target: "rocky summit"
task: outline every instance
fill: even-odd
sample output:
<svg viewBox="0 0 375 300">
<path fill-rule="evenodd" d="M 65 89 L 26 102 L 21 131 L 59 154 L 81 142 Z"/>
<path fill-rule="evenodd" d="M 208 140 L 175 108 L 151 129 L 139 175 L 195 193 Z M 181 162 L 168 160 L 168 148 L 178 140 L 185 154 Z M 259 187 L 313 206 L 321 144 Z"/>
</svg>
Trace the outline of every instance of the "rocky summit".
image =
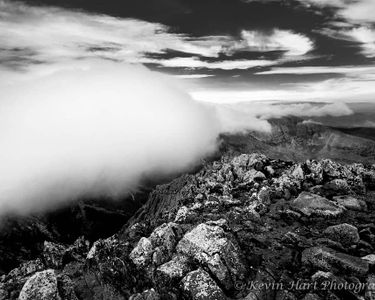
<svg viewBox="0 0 375 300">
<path fill-rule="evenodd" d="M 263 300 L 310 299 L 375 299 L 375 191 L 375 165 L 341 164 L 331 160 L 309 160 L 299 163 L 271 159 L 261 154 L 254 153 L 235 156 L 225 155 L 219 160 L 205 165 L 198 173 L 184 175 L 167 184 L 158 186 L 150 195 L 148 201 L 124 226 L 118 233 L 106 239 L 100 239 L 92 243 L 83 236 L 70 245 L 61 244 L 46 240 L 42 251 L 31 260 L 25 259 L 23 263 L 0 278 L 0 299 L 42 300 L 115 299 L 147 300 L 168 299 L 204 300 L 225 299 Z"/>
</svg>

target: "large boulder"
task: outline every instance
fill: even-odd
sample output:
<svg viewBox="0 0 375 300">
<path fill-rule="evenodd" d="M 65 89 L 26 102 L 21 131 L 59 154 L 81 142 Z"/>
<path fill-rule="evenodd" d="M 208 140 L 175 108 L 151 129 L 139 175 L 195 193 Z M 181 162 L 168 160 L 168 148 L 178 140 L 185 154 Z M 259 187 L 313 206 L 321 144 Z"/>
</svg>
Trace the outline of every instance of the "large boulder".
<svg viewBox="0 0 375 300">
<path fill-rule="evenodd" d="M 240 256 L 240 252 L 239 250 L 228 237 L 224 230 L 219 226 L 202 223 L 189 232 L 181 239 L 176 248 L 177 252 L 193 259 L 200 264 L 206 266 L 221 283 L 226 289 L 231 289 L 234 282 L 238 282 L 243 280 L 245 276 L 246 270 L 245 266 Z"/>
<path fill-rule="evenodd" d="M 227 299 L 223 292 L 215 282 L 209 275 L 208 273 L 201 269 L 198 269 L 187 274 L 183 279 L 181 283 L 182 290 L 186 298 L 190 300 L 223 300 Z"/>
<path fill-rule="evenodd" d="M 291 207 L 295 210 L 309 217 L 311 216 L 324 217 L 335 217 L 340 215 L 344 212 L 344 208 L 329 200 L 325 198 L 318 195 L 307 192 L 302 192 L 296 199 L 291 202 Z"/>
<path fill-rule="evenodd" d="M 49 269 L 44 271 L 38 272 L 28 279 L 22 289 L 19 296 L 19 300 L 59 300 L 61 299 L 58 293 L 57 277 L 54 270 Z"/>
<path fill-rule="evenodd" d="M 302 263 L 306 266 L 310 266 L 316 269 L 334 272 L 339 273 L 356 275 L 360 276 L 364 276 L 368 273 L 369 269 L 369 264 L 364 260 L 360 258 L 346 254 L 337 252 L 329 248 L 317 246 L 311 248 L 305 249 L 302 254 Z"/>
</svg>

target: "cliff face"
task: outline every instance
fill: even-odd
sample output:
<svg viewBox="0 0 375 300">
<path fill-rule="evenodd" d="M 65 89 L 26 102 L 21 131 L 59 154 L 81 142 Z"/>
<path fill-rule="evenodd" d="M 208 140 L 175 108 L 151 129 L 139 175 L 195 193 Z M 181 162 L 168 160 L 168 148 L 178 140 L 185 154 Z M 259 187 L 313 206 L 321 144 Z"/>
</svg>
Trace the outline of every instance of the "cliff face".
<svg viewBox="0 0 375 300">
<path fill-rule="evenodd" d="M 235 156 L 223 156 L 221 160 L 208 164 L 194 175 L 185 175 L 165 185 L 159 186 L 151 193 L 147 202 L 119 232 L 110 238 L 99 240 L 91 244 L 82 237 L 72 245 L 62 245 L 46 242 L 39 258 L 23 264 L 0 278 L 0 299 L 137 299 L 358 299 L 373 299 L 367 284 L 375 283 L 374 270 L 375 228 L 374 224 L 375 198 L 375 166 L 356 164 L 345 165 L 328 160 L 311 160 L 299 163 L 271 159 L 261 154 L 254 153 Z M 346 284 L 346 288 L 337 289 L 327 288 L 328 283 Z"/>
</svg>

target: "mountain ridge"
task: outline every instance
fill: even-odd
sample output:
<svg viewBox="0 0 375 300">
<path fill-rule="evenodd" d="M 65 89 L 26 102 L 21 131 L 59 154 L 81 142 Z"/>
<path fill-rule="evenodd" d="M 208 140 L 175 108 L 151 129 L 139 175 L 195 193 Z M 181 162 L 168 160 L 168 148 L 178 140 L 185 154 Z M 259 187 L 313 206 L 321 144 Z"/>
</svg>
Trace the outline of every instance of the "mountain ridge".
<svg viewBox="0 0 375 300">
<path fill-rule="evenodd" d="M 249 289 L 254 281 L 281 281 L 284 267 L 290 284 L 296 278 L 310 282 L 324 271 L 331 278 L 347 281 L 349 273 L 363 283 L 370 279 L 372 264 L 361 258 L 373 253 L 375 246 L 375 228 L 371 227 L 375 195 L 374 140 L 344 133 L 337 129 L 296 118 L 271 119 L 272 129 L 270 133 L 248 132 L 236 135 L 222 135 L 219 152 L 197 169 L 135 196 L 140 202 L 132 202 L 131 215 L 123 216 L 121 211 L 125 208 L 93 201 L 79 203 L 80 207 L 70 207 L 64 212 L 56 212 L 46 219 L 42 216 L 10 221 L 11 230 L 3 227 L 3 263 L 7 259 L 9 263 L 7 268 L 2 267 L 3 274 L 0 278 L 0 299 L 17 299 L 21 293 L 25 299 L 33 299 L 42 292 L 36 281 L 46 282 L 49 293 L 47 299 L 130 299 L 134 300 L 181 299 L 258 299 L 277 299 L 281 291 L 256 291 Z M 357 299 L 352 290 L 341 293 L 310 291 L 316 299 L 332 299 L 333 295 L 342 299 Z M 316 264 L 315 255 L 334 258 L 337 269 L 327 270 Z M 290 299 L 301 299 L 309 294 L 294 290 L 283 290 Z M 214 297 L 198 298 L 203 281 Z M 206 242 L 218 250 L 219 259 L 203 250 Z M 113 228 L 99 233 L 117 214 L 120 218 Z M 100 219 L 88 219 L 82 223 L 82 214 L 73 215 L 82 209 L 86 210 L 85 216 L 95 216 Z M 340 240 L 323 232 L 340 229 Z M 65 229 L 65 239 L 61 227 L 68 216 L 72 225 Z M 229 256 L 226 246 L 239 257 Z M 354 265 L 348 265 L 347 259 L 354 261 Z M 203 238 L 205 243 L 192 242 Z M 202 254 L 198 257 L 192 255 L 197 251 Z M 175 279 L 174 271 L 182 276 Z M 271 248 L 270 241 L 279 246 Z M 361 296 L 368 292 L 362 288 Z M 25 237 L 31 240 L 24 245 Z M 232 259 L 237 265 L 230 265 Z M 15 246 L 11 249 L 9 243 Z"/>
</svg>

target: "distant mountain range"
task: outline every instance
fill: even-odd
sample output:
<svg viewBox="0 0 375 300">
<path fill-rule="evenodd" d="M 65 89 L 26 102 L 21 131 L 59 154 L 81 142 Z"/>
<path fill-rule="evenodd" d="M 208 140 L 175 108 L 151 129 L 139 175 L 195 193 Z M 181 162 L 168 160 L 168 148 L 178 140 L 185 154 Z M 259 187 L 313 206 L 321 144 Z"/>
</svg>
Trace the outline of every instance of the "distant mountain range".
<svg viewBox="0 0 375 300">
<path fill-rule="evenodd" d="M 375 163 L 375 128 L 358 127 L 352 128 L 331 127 L 312 121 L 306 121 L 302 119 L 294 117 L 286 117 L 279 119 L 272 119 L 268 121 L 272 124 L 272 129 L 270 133 L 254 132 L 256 131 L 232 135 L 222 135 L 221 152 L 232 152 L 235 154 L 243 153 L 260 152 L 270 157 L 287 160 L 302 161 L 308 159 L 315 159 L 330 158 L 342 162 Z"/>
</svg>

